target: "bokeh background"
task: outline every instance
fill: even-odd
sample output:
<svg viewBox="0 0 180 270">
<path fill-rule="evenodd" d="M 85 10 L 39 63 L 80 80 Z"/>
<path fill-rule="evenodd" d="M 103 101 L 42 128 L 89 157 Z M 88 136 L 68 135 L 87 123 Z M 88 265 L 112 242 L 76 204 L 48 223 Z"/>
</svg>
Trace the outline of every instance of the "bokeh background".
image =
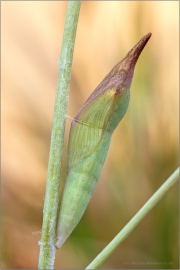
<svg viewBox="0 0 180 270">
<path fill-rule="evenodd" d="M 178 117 L 179 38 L 179 1 L 84 1 L 81 7 L 73 63 L 68 111 L 68 116 L 74 116 L 90 94 L 117 62 L 121 60 L 143 35 L 152 32 L 152 37 L 141 55 L 136 67 L 135 74 L 131 89 L 131 102 L 127 113 L 114 133 L 108 155 L 100 178 L 89 205 L 82 219 L 68 240 L 56 254 L 55 269 L 66 269 L 85 268 L 99 252 L 103 249 L 178 166 Z M 2 264 L 1 269 L 37 269 L 40 235 L 47 168 L 58 65 L 67 5 L 66 1 L 1 1 L 1 57 L 2 71 L 1 75 L 2 99 L 2 143 L 1 147 L 2 163 Z M 131 234 L 100 267 L 104 269 L 175 269 L 179 268 L 178 253 L 178 184 L 176 184 L 153 210 L 146 217 Z M 69 128 L 71 119 L 67 119 L 66 133 L 61 184 L 65 183 L 66 171 L 66 158 Z"/>
</svg>

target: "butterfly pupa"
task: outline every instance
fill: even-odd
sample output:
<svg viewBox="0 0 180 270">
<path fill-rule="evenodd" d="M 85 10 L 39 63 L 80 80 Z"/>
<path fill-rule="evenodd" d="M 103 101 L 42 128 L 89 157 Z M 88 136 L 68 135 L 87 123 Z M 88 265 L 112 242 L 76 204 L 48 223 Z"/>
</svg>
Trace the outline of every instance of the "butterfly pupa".
<svg viewBox="0 0 180 270">
<path fill-rule="evenodd" d="M 70 130 L 68 148 L 67 179 L 63 193 L 57 227 L 57 234 L 58 240 L 55 247 L 60 248 L 74 229 L 82 217 L 86 209 L 98 180 L 108 151 L 112 134 L 115 129 L 125 114 L 129 105 L 130 95 L 130 88 L 136 63 L 143 49 L 151 36 L 151 33 L 148 33 L 135 45 L 121 61 L 116 64 L 110 72 L 97 87 L 89 97 L 72 121 Z"/>
</svg>

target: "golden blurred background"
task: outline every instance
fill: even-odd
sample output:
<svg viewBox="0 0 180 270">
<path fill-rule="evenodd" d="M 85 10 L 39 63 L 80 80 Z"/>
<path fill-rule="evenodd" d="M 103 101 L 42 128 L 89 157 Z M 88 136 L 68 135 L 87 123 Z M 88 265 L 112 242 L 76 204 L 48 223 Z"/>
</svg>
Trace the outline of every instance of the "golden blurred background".
<svg viewBox="0 0 180 270">
<path fill-rule="evenodd" d="M 93 259 L 113 238 L 178 166 L 178 112 L 179 38 L 179 1 L 83 1 L 81 8 L 75 45 L 68 112 L 68 116 L 74 116 L 90 94 L 117 62 L 121 60 L 143 35 L 152 32 L 152 37 L 143 51 L 137 64 L 131 90 L 131 102 L 127 113 L 113 135 L 110 149 L 97 186 L 90 203 L 82 219 L 68 240 L 56 254 L 55 269 L 66 269 L 85 268 Z M 1 1 L 1 17 L 2 111 L 2 258 L 1 269 L 37 269 L 38 262 L 40 233 L 41 228 L 52 119 L 59 57 L 67 6 L 66 1 Z M 99 267 L 105 269 L 178 269 L 178 185 L 176 184 L 162 200 L 105 262 Z M 66 140 L 64 151 L 62 182 L 64 184 L 66 173 L 66 156 L 70 119 L 67 119 Z"/>
</svg>

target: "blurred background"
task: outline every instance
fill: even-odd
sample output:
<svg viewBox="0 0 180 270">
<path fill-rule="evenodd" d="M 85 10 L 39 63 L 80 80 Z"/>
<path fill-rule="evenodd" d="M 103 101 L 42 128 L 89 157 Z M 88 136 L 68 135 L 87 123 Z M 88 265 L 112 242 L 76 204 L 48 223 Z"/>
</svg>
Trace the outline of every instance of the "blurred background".
<svg viewBox="0 0 180 270">
<path fill-rule="evenodd" d="M 152 36 L 140 57 L 136 66 L 134 78 L 131 89 L 131 99 L 128 111 L 114 133 L 108 155 L 100 178 L 89 205 L 82 219 L 68 240 L 56 254 L 55 269 L 66 269 L 85 268 L 125 225 L 178 166 L 179 84 L 179 1 L 83 1 L 81 7 L 73 63 L 68 111 L 69 116 L 74 117 L 89 95 L 117 62 L 121 60 L 132 47 L 148 32 L 152 32 Z M 1 6 L 1 57 L 2 71 L 1 75 L 2 99 L 2 143 L 1 147 L 2 163 L 2 269 L 36 269 L 38 264 L 40 232 L 41 228 L 50 139 L 57 74 L 67 3 L 62 1 L 2 1 Z M 144 219 L 129 236 L 100 267 L 104 269 L 179 269 L 178 252 L 178 184 L 176 184 L 153 210 Z M 61 184 L 65 182 L 68 135 L 71 120 L 67 119 L 62 178 Z"/>
</svg>

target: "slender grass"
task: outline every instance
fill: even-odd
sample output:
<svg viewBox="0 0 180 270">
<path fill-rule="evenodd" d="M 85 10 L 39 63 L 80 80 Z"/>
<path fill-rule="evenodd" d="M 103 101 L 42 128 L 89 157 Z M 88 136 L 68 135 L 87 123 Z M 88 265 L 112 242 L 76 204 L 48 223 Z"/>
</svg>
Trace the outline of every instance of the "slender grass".
<svg viewBox="0 0 180 270">
<path fill-rule="evenodd" d="M 53 269 L 55 253 L 54 243 L 56 235 L 57 212 L 58 208 L 59 200 L 60 176 L 61 168 L 61 164 L 64 140 L 65 124 L 67 110 L 69 91 L 70 80 L 74 47 L 77 26 L 79 14 L 81 3 L 81 1 L 69 1 L 67 10 L 66 19 L 63 37 L 60 60 L 58 70 L 58 75 L 55 100 L 53 121 L 51 138 L 49 159 L 48 168 L 45 197 L 43 214 L 42 237 L 40 243 L 40 249 L 39 262 L 38 269 Z"/>
<path fill-rule="evenodd" d="M 140 222 L 150 211 L 161 199 L 166 193 L 170 188 L 172 186 L 178 181 L 179 175 L 179 169 L 178 167 L 175 171 L 164 183 L 154 194 L 138 212 L 116 236 L 105 248 L 87 267 L 86 269 L 95 269 L 101 265 L 110 255 L 116 248 L 119 244 L 123 242 L 124 240 L 133 230 Z"/>
</svg>

